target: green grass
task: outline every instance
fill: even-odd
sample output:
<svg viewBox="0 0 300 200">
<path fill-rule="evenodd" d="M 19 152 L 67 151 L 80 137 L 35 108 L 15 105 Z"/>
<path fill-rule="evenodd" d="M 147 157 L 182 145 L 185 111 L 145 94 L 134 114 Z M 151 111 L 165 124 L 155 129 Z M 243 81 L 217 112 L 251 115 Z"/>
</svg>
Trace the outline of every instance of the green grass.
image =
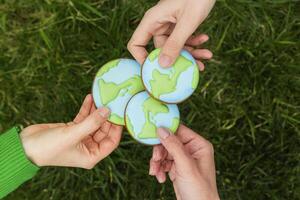
<svg viewBox="0 0 300 200">
<path fill-rule="evenodd" d="M 180 105 L 183 122 L 206 137 L 214 144 L 218 187 L 222 199 L 300 199 L 299 152 L 300 136 L 300 26 L 299 1 L 286 0 L 268 1 L 234 1 L 218 1 L 210 16 L 200 28 L 200 31 L 208 33 L 211 39 L 207 46 L 214 52 L 214 59 L 208 63 L 197 91 L 188 101 Z M 85 95 L 90 92 L 93 78 L 100 66 L 111 59 L 131 56 L 126 49 L 126 44 L 143 14 L 156 1 L 136 0 L 103 0 L 99 1 L 59 0 L 54 1 L 12 0 L 0 0 L 0 132 L 16 124 L 30 125 L 35 123 L 68 121 L 72 119 L 78 110 Z M 158 184 L 153 177 L 148 176 L 148 163 L 151 153 L 151 149 L 135 142 L 125 132 L 120 147 L 112 155 L 101 162 L 92 170 L 86 170 L 49 167 L 42 169 L 34 179 L 28 182 L 6 198 L 11 200 L 28 199 L 175 199 L 170 182 L 163 185 Z"/>
</svg>

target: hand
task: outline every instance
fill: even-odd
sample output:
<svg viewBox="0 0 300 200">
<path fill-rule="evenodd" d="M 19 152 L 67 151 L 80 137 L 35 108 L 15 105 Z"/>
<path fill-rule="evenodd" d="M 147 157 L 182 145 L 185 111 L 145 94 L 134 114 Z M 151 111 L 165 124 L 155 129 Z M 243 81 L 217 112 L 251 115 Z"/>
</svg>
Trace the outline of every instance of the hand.
<svg viewBox="0 0 300 200">
<path fill-rule="evenodd" d="M 30 126 L 23 130 L 20 135 L 24 148 L 26 154 L 32 162 L 39 166 L 62 166 L 77 167 L 89 169 L 93 168 L 98 162 L 107 156 L 118 146 L 121 136 L 122 130 L 121 126 L 114 125 L 107 121 L 106 121 L 110 113 L 107 108 L 96 109 L 91 95 L 89 93 L 86 97 L 79 112 L 73 121 L 68 123 L 39 124 Z"/>
<path fill-rule="evenodd" d="M 197 28 L 205 19 L 214 5 L 215 0 L 161 0 L 158 4 L 147 11 L 128 43 L 128 49 L 136 60 L 142 65 L 148 54 L 145 47 L 153 36 L 154 38 L 154 43 L 156 47 L 163 47 L 159 57 L 159 64 L 164 67 L 167 67 L 172 65 L 178 56 L 182 48 L 187 48 L 197 60 L 200 69 L 204 70 L 204 64 L 198 59 L 209 59 L 212 57 L 212 53 L 206 49 L 194 49 L 190 46 L 196 46 L 203 43 L 208 40 L 208 36 L 206 35 L 191 36 Z"/>
<path fill-rule="evenodd" d="M 176 135 L 170 134 L 169 130 L 162 128 L 158 128 L 158 134 L 162 144 L 154 147 L 152 158 L 150 161 L 150 167 L 149 174 L 155 176 L 160 183 L 165 182 L 166 178 L 165 172 L 168 172 L 170 180 L 173 182 L 173 186 L 176 194 L 177 199 L 186 200 L 190 200 L 194 199 L 201 200 L 212 200 L 219 199 L 216 183 L 214 156 L 213 148 L 212 144 L 196 133 L 183 125 L 180 125 Z"/>
</svg>

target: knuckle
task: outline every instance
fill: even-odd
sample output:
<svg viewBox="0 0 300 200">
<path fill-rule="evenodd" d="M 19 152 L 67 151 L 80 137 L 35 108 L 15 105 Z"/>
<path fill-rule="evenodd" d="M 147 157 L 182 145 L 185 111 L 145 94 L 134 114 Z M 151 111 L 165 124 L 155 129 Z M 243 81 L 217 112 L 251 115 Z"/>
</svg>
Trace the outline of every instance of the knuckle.
<svg viewBox="0 0 300 200">
<path fill-rule="evenodd" d="M 132 51 L 133 43 L 133 39 L 132 38 L 128 41 L 127 45 L 127 49 L 131 52 Z"/>
<path fill-rule="evenodd" d="M 153 11 L 155 7 L 153 7 L 149 9 L 145 12 L 144 17 L 148 17 L 152 16 Z"/>
<path fill-rule="evenodd" d="M 91 125 L 95 127 L 99 125 L 101 122 L 102 120 L 103 122 L 103 119 L 100 115 L 98 119 L 98 117 L 93 117 L 91 120 Z"/>
<path fill-rule="evenodd" d="M 95 164 L 93 163 L 88 163 L 83 167 L 86 169 L 90 170 L 94 168 Z"/>
<path fill-rule="evenodd" d="M 63 130 L 61 130 L 64 135 L 68 134 L 70 131 L 70 127 L 67 125 L 66 125 L 61 129 Z"/>
<path fill-rule="evenodd" d="M 212 143 L 206 140 L 204 144 L 204 147 L 205 151 L 209 154 L 214 154 L 214 148 Z"/>
<path fill-rule="evenodd" d="M 179 42 L 174 39 L 168 38 L 170 39 L 166 42 L 164 50 L 168 52 L 168 54 L 173 54 L 171 55 L 177 54 L 179 53 L 182 47 L 180 47 L 182 46 L 178 43 Z"/>
</svg>

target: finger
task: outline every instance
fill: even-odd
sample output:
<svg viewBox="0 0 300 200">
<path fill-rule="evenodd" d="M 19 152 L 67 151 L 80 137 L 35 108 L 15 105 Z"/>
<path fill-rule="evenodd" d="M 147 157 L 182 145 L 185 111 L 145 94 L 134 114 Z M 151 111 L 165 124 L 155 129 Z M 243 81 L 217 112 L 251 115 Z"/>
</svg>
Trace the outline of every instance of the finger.
<svg viewBox="0 0 300 200">
<path fill-rule="evenodd" d="M 172 32 L 174 30 L 175 24 L 170 22 L 171 23 L 164 24 L 163 27 L 156 31 L 156 32 L 153 38 L 155 48 L 160 48 L 164 45 L 167 40 L 169 36 Z"/>
<path fill-rule="evenodd" d="M 173 31 L 167 40 L 162 48 L 159 58 L 159 64 L 163 67 L 168 67 L 172 65 L 178 56 L 180 52 L 184 46 L 186 41 L 190 37 L 197 27 L 197 26 L 194 22 L 188 23 L 186 22 L 190 19 L 185 16 L 178 21 Z"/>
<path fill-rule="evenodd" d="M 91 136 L 86 136 L 88 137 L 84 138 L 83 142 L 82 140 L 83 143 L 89 151 L 91 154 L 96 154 L 97 152 L 98 145 L 97 144 L 93 139 Z"/>
<path fill-rule="evenodd" d="M 207 49 L 195 49 L 190 53 L 192 54 L 194 58 L 199 59 L 211 59 L 213 55 L 211 51 Z"/>
<path fill-rule="evenodd" d="M 205 66 L 201 61 L 197 60 L 196 61 L 196 62 L 200 71 L 204 71 L 205 70 Z"/>
<path fill-rule="evenodd" d="M 156 175 L 158 173 L 161 165 L 161 161 L 156 161 L 152 159 L 150 160 L 149 175 L 155 176 L 153 175 Z"/>
<path fill-rule="evenodd" d="M 204 143 L 202 143 L 199 139 L 195 139 L 189 142 L 190 143 L 185 144 L 185 148 L 193 158 L 198 159 L 202 157 L 202 154 L 200 153 L 207 154 L 207 152 L 210 152 L 211 155 L 212 151 L 211 146 L 208 141 Z"/>
<path fill-rule="evenodd" d="M 110 129 L 109 132 L 108 137 L 112 140 L 115 145 L 115 147 L 117 147 L 120 141 L 123 129 L 123 126 L 116 125 L 112 124 Z"/>
<path fill-rule="evenodd" d="M 177 136 L 180 141 L 184 144 L 185 144 L 197 138 L 203 142 L 207 142 L 207 140 L 195 132 L 191 129 L 182 124 L 180 124 L 179 128 L 178 128 L 176 136 Z"/>
<path fill-rule="evenodd" d="M 188 52 L 192 54 L 192 51 L 195 49 L 193 47 L 185 45 L 183 49 L 187 50 Z"/>
<path fill-rule="evenodd" d="M 74 119 L 73 121 L 76 123 L 78 123 L 82 121 L 89 115 L 91 107 L 92 107 L 93 102 L 92 95 L 90 94 L 88 94 L 85 98 L 79 111 L 77 115 Z"/>
<path fill-rule="evenodd" d="M 162 145 L 157 145 L 155 146 L 154 146 L 153 150 L 153 154 L 152 159 L 156 161 L 160 161 L 164 159 L 166 155 L 165 154 L 167 153 L 165 149 Z"/>
<path fill-rule="evenodd" d="M 209 39 L 208 35 L 204 34 L 202 34 L 198 35 L 189 37 L 187 41 L 186 40 L 186 45 L 193 46 L 197 46 L 202 44 L 208 41 Z"/>
<path fill-rule="evenodd" d="M 100 129 L 102 129 L 100 130 L 106 133 L 108 133 L 110 129 L 112 124 L 110 122 L 106 121 L 103 125 L 103 127 L 102 125 Z"/>
<path fill-rule="evenodd" d="M 161 145 L 156 145 L 155 147 L 154 145 L 152 157 L 150 161 L 150 165 L 149 174 L 152 175 L 156 175 L 158 172 L 160 166 L 162 162 L 163 161 L 165 160 L 168 154 L 168 153 L 165 148 Z"/>
<path fill-rule="evenodd" d="M 108 133 L 109 132 L 104 132 L 100 130 L 99 130 L 93 135 L 93 139 L 98 143 L 106 137 L 107 137 Z"/>
<path fill-rule="evenodd" d="M 90 113 L 92 113 L 97 109 L 94 102 L 93 101 L 90 111 Z"/>
<path fill-rule="evenodd" d="M 98 143 L 98 154 L 96 160 L 96 162 L 98 162 L 109 155 L 119 144 L 121 138 L 123 127 L 121 126 L 116 125 L 112 125 L 110 129 L 110 131 L 107 137 L 106 137 Z"/>
<path fill-rule="evenodd" d="M 98 130 L 101 126 L 107 119 L 110 113 L 109 109 L 104 107 L 101 108 L 96 110 L 91 114 L 87 117 L 81 122 L 77 124 L 72 125 L 68 127 L 67 127 L 65 131 L 68 133 L 72 133 L 72 137 L 73 137 L 75 142 L 82 140 L 84 137 Z"/>
<path fill-rule="evenodd" d="M 157 173 L 156 177 L 159 183 L 164 183 L 166 180 L 166 175 L 164 171 L 162 170 L 161 170 Z"/>
<path fill-rule="evenodd" d="M 167 40 L 168 36 L 166 35 L 155 35 L 153 39 L 155 48 L 160 48 L 164 45 Z"/>
<path fill-rule="evenodd" d="M 171 134 L 169 130 L 164 128 L 158 128 L 158 130 L 157 132 L 161 142 L 168 152 L 173 158 L 175 163 L 181 168 L 181 170 L 185 171 L 190 169 L 191 158 L 188 155 L 185 151 L 185 150 L 181 141 L 173 134 Z"/>
<path fill-rule="evenodd" d="M 164 170 L 165 172 L 169 172 L 171 169 L 173 162 L 168 160 L 164 161 Z"/>
<path fill-rule="evenodd" d="M 111 126 L 111 123 L 107 121 L 104 122 L 104 123 L 97 132 L 93 135 L 93 139 L 97 142 L 99 143 L 103 138 L 107 137 L 108 134 Z"/>
<path fill-rule="evenodd" d="M 132 36 L 127 45 L 127 47 L 129 51 L 136 60 L 141 64 L 143 64 L 143 63 L 146 58 L 148 54 L 146 49 L 145 47 L 148 43 L 152 37 L 154 32 L 157 27 L 156 22 L 156 18 L 153 12 L 154 11 L 148 10 L 145 14 L 140 23 L 134 32 Z"/>
<path fill-rule="evenodd" d="M 171 168 L 168 174 L 170 179 L 172 182 L 175 181 L 176 175 L 176 169 L 174 163 L 171 167 Z"/>
</svg>

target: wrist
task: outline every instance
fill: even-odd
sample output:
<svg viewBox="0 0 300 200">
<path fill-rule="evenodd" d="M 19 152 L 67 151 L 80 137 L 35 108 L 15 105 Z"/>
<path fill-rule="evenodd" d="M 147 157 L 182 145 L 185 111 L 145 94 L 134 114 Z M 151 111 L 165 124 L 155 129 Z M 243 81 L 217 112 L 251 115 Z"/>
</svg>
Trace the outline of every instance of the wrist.
<svg viewBox="0 0 300 200">
<path fill-rule="evenodd" d="M 27 159 L 37 166 L 39 167 L 43 166 L 41 161 L 39 160 L 34 152 L 35 147 L 33 140 L 32 142 L 32 137 L 26 133 L 24 133 L 23 130 L 20 134 L 20 139 L 24 150 L 25 156 L 26 154 Z"/>
</svg>

